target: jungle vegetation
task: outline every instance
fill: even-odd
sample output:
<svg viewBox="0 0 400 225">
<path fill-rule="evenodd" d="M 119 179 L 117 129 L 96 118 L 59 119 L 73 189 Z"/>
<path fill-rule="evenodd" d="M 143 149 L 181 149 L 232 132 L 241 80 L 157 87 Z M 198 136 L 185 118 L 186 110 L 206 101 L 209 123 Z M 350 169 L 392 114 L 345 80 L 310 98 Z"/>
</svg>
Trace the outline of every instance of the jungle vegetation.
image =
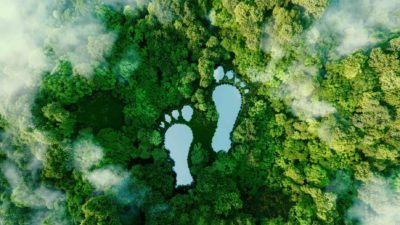
<svg viewBox="0 0 400 225">
<path fill-rule="evenodd" d="M 5 116 L 0 116 L 0 158 L 3 172 L 0 176 L 0 224 L 36 224 L 32 218 L 40 217 L 40 224 L 114 225 L 131 224 L 195 225 L 252 224 L 268 225 L 299 224 L 362 224 L 359 218 L 349 216 L 349 209 L 357 202 L 358 189 L 373 176 L 387 177 L 391 187 L 400 191 L 399 163 L 400 145 L 400 39 L 397 33 L 385 30 L 379 33 L 382 37 L 378 42 L 343 55 L 330 53 L 341 39 L 332 34 L 322 35 L 320 41 L 311 48 L 305 35 L 322 17 L 331 3 L 326 0 L 154 0 L 144 6 L 136 9 L 98 4 L 93 12 L 108 31 L 117 35 L 111 50 L 103 62 L 96 65 L 91 76 L 77 72 L 68 57 L 58 57 L 52 46 L 45 46 L 46 55 L 56 61 L 55 67 L 42 73 L 39 88 L 30 107 L 33 118 L 33 129 L 28 132 L 5 132 L 14 126 Z M 211 95 L 215 85 L 212 75 L 215 68 L 220 65 L 233 70 L 245 80 L 250 91 L 243 99 L 243 106 L 232 135 L 233 146 L 228 153 L 215 153 L 209 144 L 218 119 Z M 186 104 L 192 105 L 195 111 L 191 124 L 195 138 L 189 154 L 189 165 L 195 181 L 191 186 L 175 188 L 175 175 L 172 169 L 173 163 L 163 145 L 163 133 L 158 126 L 164 114 Z M 108 168 L 126 179 L 117 188 L 105 186 L 98 188 L 90 182 L 91 171 L 107 171 L 101 168 Z M 89 142 L 102 150 L 102 157 L 95 163 L 77 167 L 75 147 Z M 32 171 L 32 143 L 36 131 L 43 134 L 47 144 L 39 169 Z M 86 0 L 68 0 L 64 9 L 58 13 L 66 18 L 85 8 Z M 63 196 L 56 205 L 36 204 L 52 197 L 45 190 L 55 190 Z M 20 176 L 17 182 L 9 178 L 12 171 Z"/>
</svg>

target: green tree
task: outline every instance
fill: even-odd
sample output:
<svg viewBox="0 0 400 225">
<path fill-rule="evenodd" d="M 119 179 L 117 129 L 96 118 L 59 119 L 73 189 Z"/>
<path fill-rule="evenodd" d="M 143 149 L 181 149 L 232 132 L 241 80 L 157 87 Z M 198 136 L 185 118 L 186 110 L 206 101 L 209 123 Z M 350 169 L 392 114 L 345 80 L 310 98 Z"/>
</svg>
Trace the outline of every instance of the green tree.
<svg viewBox="0 0 400 225">
<path fill-rule="evenodd" d="M 107 196 L 101 195 L 103 196 L 98 196 L 90 198 L 82 207 L 83 212 L 84 214 L 84 218 L 81 224 L 84 225 L 122 225 L 119 216 L 118 211 L 119 211 L 117 203 L 111 198 Z"/>
<path fill-rule="evenodd" d="M 56 128 L 59 135 L 66 138 L 70 137 L 74 131 L 76 122 L 75 116 L 68 111 L 63 108 L 60 104 L 56 102 L 52 102 L 43 107 L 42 110 L 44 117 L 51 121 Z"/>
<path fill-rule="evenodd" d="M 57 66 L 55 71 L 53 73 L 49 73 L 44 76 L 43 82 L 40 95 L 41 96 L 49 98 L 59 102 L 62 104 L 69 104 L 76 103 L 79 99 L 92 93 L 92 86 L 87 78 L 77 75 L 73 75 L 72 70 L 72 66 L 69 62 L 65 61 L 60 61 Z"/>
<path fill-rule="evenodd" d="M 52 146 L 47 150 L 46 154 L 46 158 L 43 171 L 43 175 L 48 178 L 59 179 L 61 179 L 66 176 L 67 172 L 71 171 L 71 154 L 64 149 L 57 146 Z"/>
<path fill-rule="evenodd" d="M 306 181 L 312 185 L 314 185 L 321 188 L 327 186 L 330 180 L 327 174 L 326 170 L 325 170 L 321 167 L 317 165 L 312 165 L 310 166 L 305 168 Z"/>
</svg>

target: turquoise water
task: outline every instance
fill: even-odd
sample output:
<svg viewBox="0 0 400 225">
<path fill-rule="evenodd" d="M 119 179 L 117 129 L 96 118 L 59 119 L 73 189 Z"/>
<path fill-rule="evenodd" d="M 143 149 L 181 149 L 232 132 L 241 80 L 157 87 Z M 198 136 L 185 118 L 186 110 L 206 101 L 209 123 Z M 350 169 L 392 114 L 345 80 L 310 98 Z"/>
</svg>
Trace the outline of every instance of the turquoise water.
<svg viewBox="0 0 400 225">
<path fill-rule="evenodd" d="M 216 130 L 212 140 L 212 147 L 215 152 L 222 151 L 227 152 L 231 147 L 231 134 L 240 110 L 241 109 L 242 101 L 241 95 L 239 91 L 235 86 L 227 84 L 223 84 L 216 87 L 213 93 L 212 98 L 216 106 L 219 117 Z"/>
<path fill-rule="evenodd" d="M 190 106 L 187 105 L 183 107 L 182 110 L 182 116 L 186 121 L 190 121 L 192 118 L 194 111 L 193 113 L 193 108 Z"/>
<path fill-rule="evenodd" d="M 218 115 L 217 127 L 212 140 L 212 147 L 215 152 L 223 151 L 228 152 L 231 147 L 231 135 L 242 104 L 242 97 L 240 91 L 235 86 L 228 84 L 222 84 L 217 86 L 213 92 L 212 98 L 215 104 Z M 193 138 L 193 134 L 192 130 L 187 124 L 177 123 L 168 128 L 165 134 L 164 143 L 165 148 L 169 151 L 169 154 L 174 163 L 173 169 L 176 174 L 176 186 L 189 185 L 194 181 L 188 165 L 188 157 Z M 188 106 L 184 106 L 180 112 L 177 110 L 172 111 L 171 116 L 167 114 L 164 116 L 166 123 L 162 122 L 160 127 L 164 128 L 168 124 L 172 122 L 173 123 L 172 119 L 178 119 L 180 115 L 184 120 L 188 122 L 192 119 L 193 113 L 192 107 Z M 232 80 L 232 75 L 228 74 L 230 77 Z"/>
<path fill-rule="evenodd" d="M 193 134 L 191 129 L 187 125 L 181 124 L 175 124 L 168 129 L 165 134 L 165 148 L 169 151 L 171 159 L 175 162 L 173 169 L 177 175 L 176 177 L 177 181 L 176 186 L 185 185 L 189 185 L 192 183 L 193 179 L 190 173 L 188 162 L 188 156 L 191 144 L 193 140 Z"/>
<path fill-rule="evenodd" d="M 185 124 L 178 123 L 176 124 L 171 124 L 171 127 L 167 129 L 164 140 L 164 144 L 165 148 L 169 151 L 171 159 L 174 161 L 174 165 L 173 169 L 176 174 L 176 186 L 186 185 L 190 185 L 193 181 L 188 164 L 188 156 L 193 139 L 193 134 L 192 130 L 189 126 Z M 182 108 L 181 112 L 177 110 L 172 111 L 172 118 L 177 119 L 181 116 L 187 122 L 191 121 L 193 114 L 193 108 L 187 105 Z M 171 123 L 172 119 L 169 115 L 165 115 L 165 119 L 167 123 Z M 164 128 L 167 124 L 162 122 L 160 127 Z"/>
</svg>

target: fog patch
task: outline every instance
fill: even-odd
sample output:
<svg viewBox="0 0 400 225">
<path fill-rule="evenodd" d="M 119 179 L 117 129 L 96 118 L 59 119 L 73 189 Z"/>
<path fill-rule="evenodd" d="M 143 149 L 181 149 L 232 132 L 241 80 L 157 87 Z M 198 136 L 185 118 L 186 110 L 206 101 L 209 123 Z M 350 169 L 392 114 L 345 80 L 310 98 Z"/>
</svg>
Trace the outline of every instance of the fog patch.
<svg viewBox="0 0 400 225">
<path fill-rule="evenodd" d="M 174 3 L 166 1 L 164 1 L 154 0 L 149 3 L 148 8 L 147 8 L 150 15 L 154 15 L 158 20 L 161 24 L 170 24 L 176 19 L 177 15 L 174 14 L 171 10 L 171 5 Z"/>
<path fill-rule="evenodd" d="M 278 96 L 282 99 L 288 104 L 295 115 L 301 119 L 306 120 L 314 118 L 320 118 L 325 117 L 337 111 L 330 103 L 329 103 L 320 98 L 318 94 L 316 85 L 311 79 L 319 72 L 316 68 L 297 63 L 291 66 L 286 74 L 287 80 L 283 82 L 282 86 L 280 88 Z"/>
<path fill-rule="evenodd" d="M 117 166 L 111 165 L 102 165 L 102 161 L 104 156 L 103 149 L 96 143 L 91 135 L 83 135 L 72 145 L 73 153 L 74 168 L 82 173 L 83 177 L 98 191 L 108 192 L 113 194 L 120 203 L 127 204 L 132 203 L 134 200 L 136 204 L 141 204 L 147 191 L 145 188 L 137 188 L 135 187 L 133 178 L 130 176 L 129 172 Z"/>
<path fill-rule="evenodd" d="M 66 56 L 73 63 L 75 74 L 90 76 L 95 66 L 103 62 L 105 56 L 109 54 L 116 37 L 115 33 L 107 32 L 101 22 L 90 13 L 94 10 L 95 4 L 89 4 L 88 8 L 81 9 L 77 6 L 72 11 L 70 6 L 67 7 L 65 2 L 38 2 L 33 0 L 23 1 L 5 0 L 0 10 L 0 55 L 0 113 L 11 125 L 7 128 L 17 134 L 23 130 L 31 132 L 33 127 L 30 107 L 40 84 L 42 72 L 51 70 L 56 64 L 44 54 L 44 46 L 52 47 L 56 57 Z"/>
<path fill-rule="evenodd" d="M 30 189 L 29 185 L 25 182 L 23 178 L 20 170 L 13 164 L 8 162 L 1 164 L 1 170 L 6 178 L 12 189 L 11 199 L 15 202 L 26 207 L 35 208 L 41 208 L 54 209 L 58 207 L 61 202 L 62 204 L 65 200 L 64 194 L 58 191 L 53 190 L 49 189 L 42 185 L 34 189 Z"/>
<path fill-rule="evenodd" d="M 150 190 L 149 188 L 142 186 L 135 185 L 135 181 L 132 177 L 128 176 L 124 176 L 120 183 L 113 188 L 112 187 L 111 191 L 119 202 L 126 205 L 134 203 L 137 207 L 143 204 L 146 196 Z"/>
<path fill-rule="evenodd" d="M 274 78 L 280 81 L 279 87 L 270 89 L 273 94 L 273 97 L 284 101 L 291 109 L 296 116 L 303 120 L 308 120 L 314 118 L 322 118 L 336 112 L 336 110 L 333 105 L 321 98 L 318 94 L 318 83 L 315 78 L 320 75 L 318 65 L 312 65 L 308 62 L 300 61 L 293 61 L 285 66 L 283 61 L 288 54 L 272 34 L 272 36 L 264 40 L 265 44 L 263 50 L 271 54 L 271 60 L 265 68 L 248 68 L 246 72 L 253 82 L 260 82 L 262 83 L 273 82 Z M 309 54 L 313 53 L 313 49 L 311 47 Z M 287 68 L 285 71 L 282 67 Z"/>
<path fill-rule="evenodd" d="M 352 187 L 352 179 L 349 173 L 341 170 L 337 172 L 335 177 L 326 188 L 326 191 L 335 193 L 335 194 L 339 195 L 343 195 L 348 194 L 349 191 Z"/>
<path fill-rule="evenodd" d="M 295 34 L 291 39 L 283 40 L 279 31 L 275 26 L 276 21 L 268 21 L 264 26 L 264 31 L 261 37 L 261 50 L 270 55 L 271 59 L 264 68 L 257 68 L 251 67 L 246 70 L 247 76 L 254 82 L 268 83 L 274 85 L 270 89 L 271 96 L 285 102 L 296 116 L 303 120 L 325 117 L 337 111 L 332 104 L 322 99 L 318 94 L 318 83 L 316 78 L 320 76 L 319 65 L 309 60 L 317 55 L 316 48 L 316 43 L 305 50 L 301 48 L 291 47 L 299 45 L 306 39 L 307 32 L 303 33 L 299 31 L 299 34 Z M 300 55 L 303 57 L 296 59 L 292 59 L 296 55 Z"/>
<path fill-rule="evenodd" d="M 318 56 L 317 47 L 317 42 L 310 44 L 309 37 L 310 31 L 303 32 L 301 25 L 297 23 L 289 24 L 283 18 L 288 17 L 289 19 L 293 17 L 291 12 L 280 9 L 274 12 L 275 21 L 267 21 L 264 25 L 263 32 L 260 38 L 261 42 L 260 49 L 271 57 L 267 65 L 263 68 L 247 68 L 246 73 L 253 82 L 260 82 L 271 86 L 269 90 L 271 97 L 284 102 L 299 119 L 306 121 L 313 119 L 326 117 L 337 111 L 333 105 L 323 99 L 318 93 L 319 87 L 317 77 L 321 75 L 320 70 L 321 66 L 319 61 L 313 59 Z M 300 47 L 297 46 L 304 46 L 303 42 L 308 42 L 310 46 Z"/>
<path fill-rule="evenodd" d="M 333 113 L 337 110 L 329 103 L 323 100 L 319 100 L 317 95 L 314 95 L 315 89 L 311 82 L 304 80 L 299 82 L 291 82 L 286 86 L 286 90 L 288 94 L 292 99 L 291 107 L 293 111 L 298 117 L 307 119 L 308 118 L 319 118 L 324 117 Z"/>
<path fill-rule="evenodd" d="M 51 3 L 42 2 L 38 5 L 36 1 L 31 0 L 25 1 L 5 0 L 0 9 L 0 46 L 0 112 L 15 128 L 25 128 L 31 125 L 31 115 L 29 106 L 31 105 L 32 99 L 40 80 L 40 72 L 49 67 L 48 61 L 42 51 L 42 47 L 46 32 L 46 28 L 48 23 L 47 18 L 51 16 L 49 10 Z"/>
<path fill-rule="evenodd" d="M 400 20 L 400 2 L 391 0 L 382 0 L 378 1 L 372 0 L 356 0 L 352 1 L 338 0 L 339 1 L 332 2 L 321 19 L 310 32 L 309 40 L 312 44 L 321 41 L 321 36 L 326 36 L 333 35 L 338 42 L 335 51 L 340 56 L 349 54 L 360 48 L 364 48 L 376 43 L 381 40 L 380 36 L 384 36 L 389 32 L 394 32 L 399 30 Z"/>
<path fill-rule="evenodd" d="M 273 27 L 273 23 L 270 22 L 263 25 L 263 32 L 261 36 L 260 47 L 262 51 L 271 55 L 271 59 L 276 61 L 277 60 L 281 59 L 285 56 L 285 52 L 283 47 L 282 45 L 282 41 L 276 34 L 276 32 Z"/>
<path fill-rule="evenodd" d="M 215 26 L 216 24 L 216 14 L 215 10 L 210 10 L 210 11 L 207 15 L 206 17 L 208 21 L 209 21 L 211 25 Z"/>
<path fill-rule="evenodd" d="M 329 144 L 332 142 L 332 135 L 334 127 L 330 122 L 331 121 L 325 121 L 321 123 L 317 133 L 319 138 L 323 141 L 328 144 L 328 146 L 332 148 L 333 147 Z"/>
<path fill-rule="evenodd" d="M 103 151 L 101 147 L 94 143 L 93 137 L 82 137 L 73 145 L 74 153 L 73 155 L 75 168 L 82 173 L 85 178 L 99 191 L 104 191 L 108 190 L 114 186 L 118 185 L 122 180 L 121 172 L 117 172 L 117 170 L 110 167 L 108 168 L 97 168 L 100 164 L 103 157 Z"/>
<path fill-rule="evenodd" d="M 95 165 L 103 158 L 103 152 L 100 146 L 94 144 L 92 140 L 88 139 L 84 139 L 82 138 L 80 139 L 74 143 L 73 147 L 74 151 L 74 164 L 76 169 L 80 171 L 88 171 Z"/>
<path fill-rule="evenodd" d="M 115 68 L 115 72 L 124 79 L 127 80 L 131 77 L 135 70 L 137 70 L 140 64 L 140 59 L 139 55 L 135 49 L 131 47 L 126 49 L 122 56 L 122 58 L 118 63 Z"/>
<path fill-rule="evenodd" d="M 260 49 L 265 53 L 269 54 L 271 58 L 267 66 L 262 68 L 256 67 L 251 67 L 247 68 L 245 72 L 250 79 L 254 82 L 259 82 L 264 83 L 269 82 L 273 80 L 273 78 L 277 76 L 280 61 L 285 57 L 286 53 L 284 49 L 284 45 L 280 39 L 276 34 L 273 28 L 273 24 L 270 22 L 265 24 L 264 23 L 263 31 L 260 42 Z"/>
<path fill-rule="evenodd" d="M 91 4 L 84 5 L 77 2 L 63 1 L 4 0 L 0 12 L 0 117 L 4 118 L 7 123 L 5 130 L 1 135 L 0 152 L 8 157 L 0 165 L 0 170 L 7 181 L 11 194 L 11 200 L 18 206 L 30 208 L 32 213 L 28 215 L 30 220 L 26 224 L 70 224 L 66 221 L 65 196 L 63 192 L 52 189 L 50 185 L 39 181 L 39 171 L 42 167 L 45 159 L 46 151 L 50 141 L 46 139 L 46 134 L 35 129 L 32 120 L 31 107 L 41 82 L 41 74 L 45 71 L 51 71 L 55 64 L 54 58 L 64 57 L 71 61 L 76 75 L 90 76 L 97 64 L 104 62 L 104 58 L 109 54 L 116 38 L 116 34 L 107 31 L 99 20 L 92 13 L 100 1 L 91 1 Z M 81 155 L 82 160 L 73 161 L 81 171 L 89 171 L 89 165 L 94 165 L 102 158 L 102 152 L 95 151 L 95 154 Z M 108 174 L 121 176 L 125 179 L 124 174 L 115 173 L 115 169 L 111 169 L 109 174 L 103 169 L 92 177 L 112 177 L 110 176 L 103 176 Z M 1 203 L 1 211 L 8 209 L 11 203 Z M 115 184 L 115 179 L 107 178 L 106 181 L 111 184 Z M 46 56 L 50 52 L 55 54 L 53 58 Z M 99 188 L 108 188 L 102 182 Z M 4 223 L 0 215 L 0 224 Z M 135 1 L 138 5 L 142 1 Z"/>
<path fill-rule="evenodd" d="M 13 163 L 9 161 L 1 163 L 0 168 L 10 187 L 11 191 L 11 199 L 16 205 L 20 206 L 27 207 L 33 210 L 30 216 L 29 224 L 42 224 L 45 220 L 53 224 L 63 221 L 64 225 L 68 223 L 64 219 L 66 210 L 64 206 L 65 202 L 65 194 L 60 191 L 54 190 L 49 188 L 42 183 L 37 183 L 23 176 L 22 171 Z"/>
<path fill-rule="evenodd" d="M 38 172 L 42 167 L 42 163 L 45 159 L 45 154 L 47 150 L 48 142 L 42 133 L 37 131 L 21 131 L 13 127 L 6 129 L 1 135 L 0 152 L 6 155 L 8 160 L 14 162 L 19 162 L 23 161 L 25 164 L 25 169 L 30 172 L 32 177 L 36 177 Z M 18 143 L 24 146 L 19 149 L 12 143 Z"/>
<path fill-rule="evenodd" d="M 127 175 L 124 171 L 119 171 L 118 169 L 114 168 L 101 168 L 92 171 L 87 174 L 87 178 L 91 184 L 93 184 L 97 190 L 107 190 L 115 186 L 120 184 L 122 181 Z"/>
<path fill-rule="evenodd" d="M 66 57 L 73 65 L 74 74 L 90 77 L 97 66 L 104 62 L 104 58 L 109 55 L 116 39 L 116 34 L 112 32 L 108 32 L 100 21 L 92 13 L 95 9 L 95 5 L 89 3 L 88 10 L 82 10 L 82 13 L 75 15 L 70 18 L 62 18 L 62 11 L 54 14 L 57 19 L 66 21 L 49 29 L 48 36 L 45 43 L 50 46 L 58 57 Z"/>
<path fill-rule="evenodd" d="M 387 181 L 381 177 L 373 177 L 361 187 L 358 191 L 358 196 L 353 205 L 347 212 L 349 219 L 355 219 L 361 222 L 362 225 L 374 225 L 378 224 L 393 225 L 400 224 L 400 217 L 398 217 L 398 213 L 400 209 L 400 193 L 392 190 Z"/>
</svg>

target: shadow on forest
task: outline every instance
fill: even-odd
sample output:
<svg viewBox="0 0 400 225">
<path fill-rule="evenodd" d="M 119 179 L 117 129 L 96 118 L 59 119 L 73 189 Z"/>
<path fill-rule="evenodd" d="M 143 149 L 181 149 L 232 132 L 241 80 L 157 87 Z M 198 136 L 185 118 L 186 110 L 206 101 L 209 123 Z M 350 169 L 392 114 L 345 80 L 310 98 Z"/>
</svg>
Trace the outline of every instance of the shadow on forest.
<svg viewBox="0 0 400 225">
<path fill-rule="evenodd" d="M 271 218 L 281 216 L 286 219 L 288 218 L 288 214 L 289 210 L 292 206 L 291 200 L 282 193 L 277 191 L 273 191 L 266 187 L 259 189 L 258 194 L 259 195 L 245 196 L 244 202 L 248 202 L 248 206 L 247 211 L 252 214 L 260 216 L 261 218 L 267 216 Z"/>
<path fill-rule="evenodd" d="M 204 147 L 203 148 L 212 150 L 211 144 L 214 133 L 210 131 L 212 131 L 216 130 L 217 126 L 216 122 L 211 121 L 207 119 L 205 113 L 198 110 L 194 113 L 193 118 L 189 124 L 189 125 L 193 131 L 194 139 L 192 144 L 200 143 Z"/>
<path fill-rule="evenodd" d="M 150 157 L 151 158 L 131 158 L 128 162 L 128 168 L 130 169 L 135 165 L 144 165 L 153 164 L 154 162 L 154 158 Z"/>
<path fill-rule="evenodd" d="M 77 120 L 78 130 L 85 128 L 92 128 L 94 133 L 96 133 L 100 130 L 104 128 L 111 128 L 116 130 L 120 130 L 124 123 L 123 104 L 121 101 L 110 92 L 97 92 L 90 96 L 86 97 L 82 99 L 75 105 L 70 108 L 77 115 Z"/>
</svg>

